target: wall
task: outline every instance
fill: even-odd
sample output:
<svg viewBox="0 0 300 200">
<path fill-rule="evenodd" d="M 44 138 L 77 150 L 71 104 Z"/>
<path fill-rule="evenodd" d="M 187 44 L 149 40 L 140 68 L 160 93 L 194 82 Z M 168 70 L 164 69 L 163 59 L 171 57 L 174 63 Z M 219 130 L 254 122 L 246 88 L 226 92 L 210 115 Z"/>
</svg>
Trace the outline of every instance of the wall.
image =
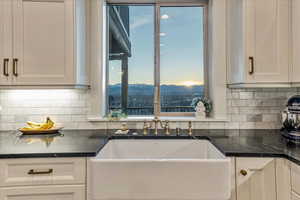
<svg viewBox="0 0 300 200">
<path fill-rule="evenodd" d="M 85 90 L 0 90 L 0 104 L 2 108 L 0 112 L 0 130 L 14 130 L 25 125 L 24 122 L 29 120 L 34 121 L 43 121 L 48 115 L 67 129 L 83 129 L 106 128 L 120 128 L 120 122 L 89 122 L 86 120 L 90 105 L 89 95 L 89 91 Z M 280 111 L 284 108 L 287 98 L 294 94 L 300 94 L 300 89 L 292 88 L 279 88 L 277 89 L 272 88 L 268 89 L 228 89 L 227 94 L 228 122 L 194 122 L 193 128 L 204 129 L 273 129 L 280 128 Z M 175 122 L 170 124 L 173 129 L 177 126 L 187 126 L 187 122 Z M 141 128 L 142 123 L 128 122 L 130 128 Z"/>
</svg>

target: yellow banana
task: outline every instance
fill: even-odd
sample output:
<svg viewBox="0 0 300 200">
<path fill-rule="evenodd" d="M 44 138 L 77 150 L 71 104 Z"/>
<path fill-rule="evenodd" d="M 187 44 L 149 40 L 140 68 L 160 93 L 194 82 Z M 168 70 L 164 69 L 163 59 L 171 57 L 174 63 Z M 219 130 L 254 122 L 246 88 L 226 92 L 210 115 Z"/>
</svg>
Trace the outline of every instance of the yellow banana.
<svg viewBox="0 0 300 200">
<path fill-rule="evenodd" d="M 55 125 L 55 124 L 48 116 L 47 121 L 48 125 L 48 129 L 50 129 L 54 127 Z"/>
<path fill-rule="evenodd" d="M 27 123 L 29 127 L 25 127 L 21 129 L 23 130 L 48 130 L 54 127 L 55 125 L 55 124 L 48 116 L 45 123 L 37 123 L 29 121 Z"/>
<path fill-rule="evenodd" d="M 46 130 L 50 129 L 54 126 L 54 122 L 48 117 L 47 118 L 46 123 L 42 124 L 43 125 L 39 128 L 42 130 Z"/>
<path fill-rule="evenodd" d="M 37 123 L 29 121 L 28 120 L 27 124 L 29 127 L 34 128 L 38 128 L 42 126 L 42 124 L 41 123 Z"/>
</svg>

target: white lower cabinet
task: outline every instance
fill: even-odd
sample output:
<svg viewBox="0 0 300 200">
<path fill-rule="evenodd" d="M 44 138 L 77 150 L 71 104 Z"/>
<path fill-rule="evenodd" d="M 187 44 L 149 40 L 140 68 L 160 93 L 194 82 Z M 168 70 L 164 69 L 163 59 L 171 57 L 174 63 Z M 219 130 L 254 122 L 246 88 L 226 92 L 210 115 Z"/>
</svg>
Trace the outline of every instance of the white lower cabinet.
<svg viewBox="0 0 300 200">
<path fill-rule="evenodd" d="M 277 200 L 290 200 L 291 198 L 291 162 L 285 159 L 276 159 L 276 182 L 277 196 Z"/>
<path fill-rule="evenodd" d="M 0 200 L 86 200 L 86 158 L 34 158 L 32 159 L 0 159 Z"/>
<path fill-rule="evenodd" d="M 76 185 L 72 186 L 68 185 L 68 186 L 63 185 L 61 186 L 40 186 L 18 187 L 0 188 L 0 199 L 3 200 L 84 200 L 85 198 L 85 186 L 83 185 Z"/>
<path fill-rule="evenodd" d="M 292 192 L 291 195 L 291 199 L 294 200 L 300 200 L 300 196 L 294 192 Z"/>
<path fill-rule="evenodd" d="M 53 158 L 49 159 L 45 158 L 36 158 L 34 159 L 6 159 L 0 160 L 0 187 L 15 186 L 47 185 L 51 185 L 62 184 L 66 185 L 71 184 L 84 184 L 86 175 L 86 158 Z"/>
<path fill-rule="evenodd" d="M 300 200 L 300 166 L 294 163 L 291 163 L 291 184 L 292 196 L 292 200 Z"/>
<path fill-rule="evenodd" d="M 45 159 L 38 158 L 34 159 L 0 159 L 0 200 L 88 200 L 86 188 L 86 158 L 49 158 Z M 285 159 L 275 158 L 231 157 L 232 180 L 231 182 L 232 193 L 230 200 L 300 200 L 300 166 Z"/>
<path fill-rule="evenodd" d="M 237 200 L 276 200 L 276 183 L 275 174 L 276 176 L 275 169 L 275 159 L 271 158 L 236 158 L 236 182 Z"/>
</svg>

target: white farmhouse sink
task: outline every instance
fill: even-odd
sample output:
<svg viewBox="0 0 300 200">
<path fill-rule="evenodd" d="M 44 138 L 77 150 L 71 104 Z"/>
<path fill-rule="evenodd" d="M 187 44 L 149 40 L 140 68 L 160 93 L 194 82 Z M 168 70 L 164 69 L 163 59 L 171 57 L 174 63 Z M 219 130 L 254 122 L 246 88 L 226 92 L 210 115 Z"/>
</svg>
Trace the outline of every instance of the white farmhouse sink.
<svg viewBox="0 0 300 200">
<path fill-rule="evenodd" d="M 220 152 L 207 140 L 179 139 L 116 139 L 109 141 L 96 157 L 90 159 L 88 163 L 88 192 L 89 200 L 222 200 L 229 199 L 231 186 L 230 181 L 230 159 L 227 158 Z"/>
</svg>

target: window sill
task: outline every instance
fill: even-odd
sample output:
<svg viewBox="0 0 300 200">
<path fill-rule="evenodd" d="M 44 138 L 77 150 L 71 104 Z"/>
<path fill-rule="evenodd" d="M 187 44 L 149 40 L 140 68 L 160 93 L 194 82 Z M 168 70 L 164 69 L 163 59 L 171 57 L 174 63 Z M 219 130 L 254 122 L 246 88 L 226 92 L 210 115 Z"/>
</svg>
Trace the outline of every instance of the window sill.
<svg viewBox="0 0 300 200">
<path fill-rule="evenodd" d="M 202 122 L 227 122 L 230 120 L 227 118 L 213 118 L 199 119 L 195 117 L 180 116 L 176 116 L 172 117 L 168 116 L 169 117 L 160 117 L 158 118 L 162 120 L 175 121 L 183 121 Z M 154 117 L 152 116 L 131 116 L 133 117 L 122 118 L 116 122 L 120 121 L 121 122 L 139 122 L 148 121 L 154 119 Z M 90 122 L 106 122 L 110 121 L 109 119 L 102 117 L 88 117 L 87 121 L 88 120 Z"/>
</svg>

